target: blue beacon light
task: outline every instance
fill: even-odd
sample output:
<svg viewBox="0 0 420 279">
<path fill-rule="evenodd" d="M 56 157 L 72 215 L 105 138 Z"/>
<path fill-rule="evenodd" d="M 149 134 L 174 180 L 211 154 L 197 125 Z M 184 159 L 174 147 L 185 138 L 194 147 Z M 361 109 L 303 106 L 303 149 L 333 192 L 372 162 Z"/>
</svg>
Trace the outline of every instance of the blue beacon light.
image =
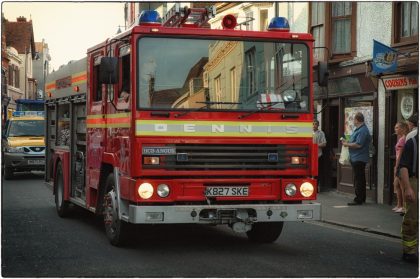
<svg viewBox="0 0 420 279">
<path fill-rule="evenodd" d="M 140 24 L 160 24 L 161 22 L 161 18 L 158 12 L 153 10 L 145 10 L 140 14 L 139 23 Z"/>
<path fill-rule="evenodd" d="M 285 17 L 274 17 L 270 22 L 269 27 L 268 25 L 268 30 L 273 31 L 289 31 L 290 29 L 290 27 L 288 21 Z"/>
</svg>

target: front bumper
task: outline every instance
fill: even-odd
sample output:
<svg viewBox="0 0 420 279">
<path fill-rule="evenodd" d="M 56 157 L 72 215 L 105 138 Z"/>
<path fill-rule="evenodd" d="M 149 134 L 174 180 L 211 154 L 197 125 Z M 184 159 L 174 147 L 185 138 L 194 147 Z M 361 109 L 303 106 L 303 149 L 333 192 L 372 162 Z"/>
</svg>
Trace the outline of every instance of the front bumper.
<svg viewBox="0 0 420 279">
<path fill-rule="evenodd" d="M 3 157 L 4 163 L 4 167 L 12 169 L 13 171 L 17 171 L 22 170 L 22 171 L 29 170 L 44 170 L 45 166 L 45 155 L 34 155 L 22 153 L 9 153 L 5 152 Z"/>
<path fill-rule="evenodd" d="M 226 223 L 220 216 L 227 212 L 232 213 L 234 217 L 236 212 L 252 212 L 252 222 L 272 222 L 293 221 L 320 220 L 321 216 L 321 204 L 313 202 L 301 204 L 253 204 L 231 205 L 182 205 L 160 206 L 143 206 L 129 205 L 128 212 L 128 216 L 125 215 L 121 216 L 123 220 L 136 224 L 170 224 L 183 223 L 212 224 L 219 224 Z M 215 212 L 217 214 L 210 214 L 215 218 L 209 218 L 208 211 Z M 228 222 L 233 221 L 235 218 L 229 218 Z"/>
</svg>

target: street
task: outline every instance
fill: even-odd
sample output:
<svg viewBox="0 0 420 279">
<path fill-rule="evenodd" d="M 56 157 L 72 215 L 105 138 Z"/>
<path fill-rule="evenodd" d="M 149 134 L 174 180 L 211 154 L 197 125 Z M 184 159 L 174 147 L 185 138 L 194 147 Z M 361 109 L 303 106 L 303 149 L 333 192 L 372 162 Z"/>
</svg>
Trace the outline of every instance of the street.
<svg viewBox="0 0 420 279">
<path fill-rule="evenodd" d="M 44 185 L 42 173 L 17 174 L 14 180 L 3 181 L 2 188 L 2 277 L 9 277 L 338 277 L 418 277 L 418 266 L 401 262 L 401 240 L 317 222 L 305 223 L 286 223 L 279 239 L 273 244 L 254 244 L 249 242 L 245 234 L 237 234 L 227 227 L 214 227 L 186 225 L 145 227 L 137 227 L 130 246 L 119 248 L 110 245 L 105 235 L 101 219 L 94 217 L 91 213 L 76 208 L 71 217 L 64 219 L 57 216 L 51 190 Z"/>
</svg>

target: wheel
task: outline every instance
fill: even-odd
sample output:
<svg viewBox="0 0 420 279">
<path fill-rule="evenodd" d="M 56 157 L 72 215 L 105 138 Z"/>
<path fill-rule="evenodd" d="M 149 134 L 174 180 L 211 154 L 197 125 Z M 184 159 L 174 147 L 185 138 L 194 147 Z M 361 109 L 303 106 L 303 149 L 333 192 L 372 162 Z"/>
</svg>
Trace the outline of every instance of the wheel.
<svg viewBox="0 0 420 279">
<path fill-rule="evenodd" d="M 9 180 L 13 178 L 14 174 L 11 168 L 7 167 L 4 167 L 4 176 L 5 180 Z"/>
<path fill-rule="evenodd" d="M 64 200 L 64 182 L 62 166 L 61 162 L 58 162 L 57 167 L 56 177 L 55 184 L 56 189 L 55 196 L 55 202 L 57 214 L 61 217 L 65 217 L 68 216 L 70 211 L 69 206 L 69 202 Z"/>
<path fill-rule="evenodd" d="M 112 245 L 117 246 L 121 246 L 127 243 L 128 237 L 128 224 L 125 222 L 119 219 L 118 215 L 117 196 L 115 189 L 114 175 L 112 173 L 108 175 L 106 180 L 105 187 L 106 191 L 105 192 L 103 206 L 103 211 L 105 230 L 107 237 Z"/>
<path fill-rule="evenodd" d="M 254 242 L 263 243 L 270 243 L 275 241 L 280 235 L 282 231 L 283 227 L 283 222 L 264 222 L 260 223 L 254 223 L 252 229 L 246 233 L 250 241 Z"/>
</svg>

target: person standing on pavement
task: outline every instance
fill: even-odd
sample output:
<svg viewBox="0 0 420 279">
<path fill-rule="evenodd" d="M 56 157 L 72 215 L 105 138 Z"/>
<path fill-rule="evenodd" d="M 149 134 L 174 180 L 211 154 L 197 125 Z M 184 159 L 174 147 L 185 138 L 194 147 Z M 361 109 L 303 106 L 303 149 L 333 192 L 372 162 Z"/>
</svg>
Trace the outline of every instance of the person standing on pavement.
<svg viewBox="0 0 420 279">
<path fill-rule="evenodd" d="M 364 122 L 364 117 L 362 113 L 358 112 L 355 115 L 353 119 L 353 123 L 356 128 L 352 134 L 349 141 L 342 140 L 343 146 L 349 147 L 350 161 L 353 172 L 353 182 L 355 189 L 355 197 L 353 202 L 348 203 L 348 205 L 360 205 L 366 202 L 366 186 L 365 167 L 369 159 L 369 146 L 371 142 L 371 137 L 368 129 Z"/>
<path fill-rule="evenodd" d="M 400 160 L 399 167 L 400 182 L 403 187 L 405 195 L 405 210 L 406 212 L 403 219 L 401 231 L 402 235 L 403 254 L 402 259 L 407 262 L 418 263 L 418 216 L 418 170 L 418 156 L 419 149 L 418 140 L 418 133 L 414 136 L 407 140 Z M 415 115 L 409 119 L 417 125 L 417 120 L 413 118 L 418 117 Z"/>
<path fill-rule="evenodd" d="M 320 186 L 325 187 L 325 181 L 324 177 L 325 173 L 323 166 L 324 158 L 322 149 L 325 148 L 327 143 L 325 135 L 323 131 L 319 129 L 319 121 L 315 119 L 314 118 L 313 125 L 313 143 L 316 143 L 318 146 L 318 179 L 317 177 L 318 190 L 320 190 Z M 322 174 L 322 176 L 319 175 Z"/>
<path fill-rule="evenodd" d="M 416 136 L 418 133 L 418 117 L 417 113 L 416 113 L 411 116 L 411 117 L 407 119 L 407 123 L 410 131 L 407 135 L 406 137 L 406 141 L 407 141 L 411 138 Z"/>
<path fill-rule="evenodd" d="M 399 121 L 395 126 L 394 130 L 397 137 L 397 142 L 395 146 L 396 157 L 396 161 L 394 169 L 394 182 L 393 180 L 394 192 L 397 197 L 397 205 L 392 210 L 397 213 L 404 213 L 404 195 L 401 183 L 400 182 L 398 174 L 398 167 L 400 159 L 406 140 L 406 135 L 409 129 L 407 124 L 403 121 Z"/>
</svg>

